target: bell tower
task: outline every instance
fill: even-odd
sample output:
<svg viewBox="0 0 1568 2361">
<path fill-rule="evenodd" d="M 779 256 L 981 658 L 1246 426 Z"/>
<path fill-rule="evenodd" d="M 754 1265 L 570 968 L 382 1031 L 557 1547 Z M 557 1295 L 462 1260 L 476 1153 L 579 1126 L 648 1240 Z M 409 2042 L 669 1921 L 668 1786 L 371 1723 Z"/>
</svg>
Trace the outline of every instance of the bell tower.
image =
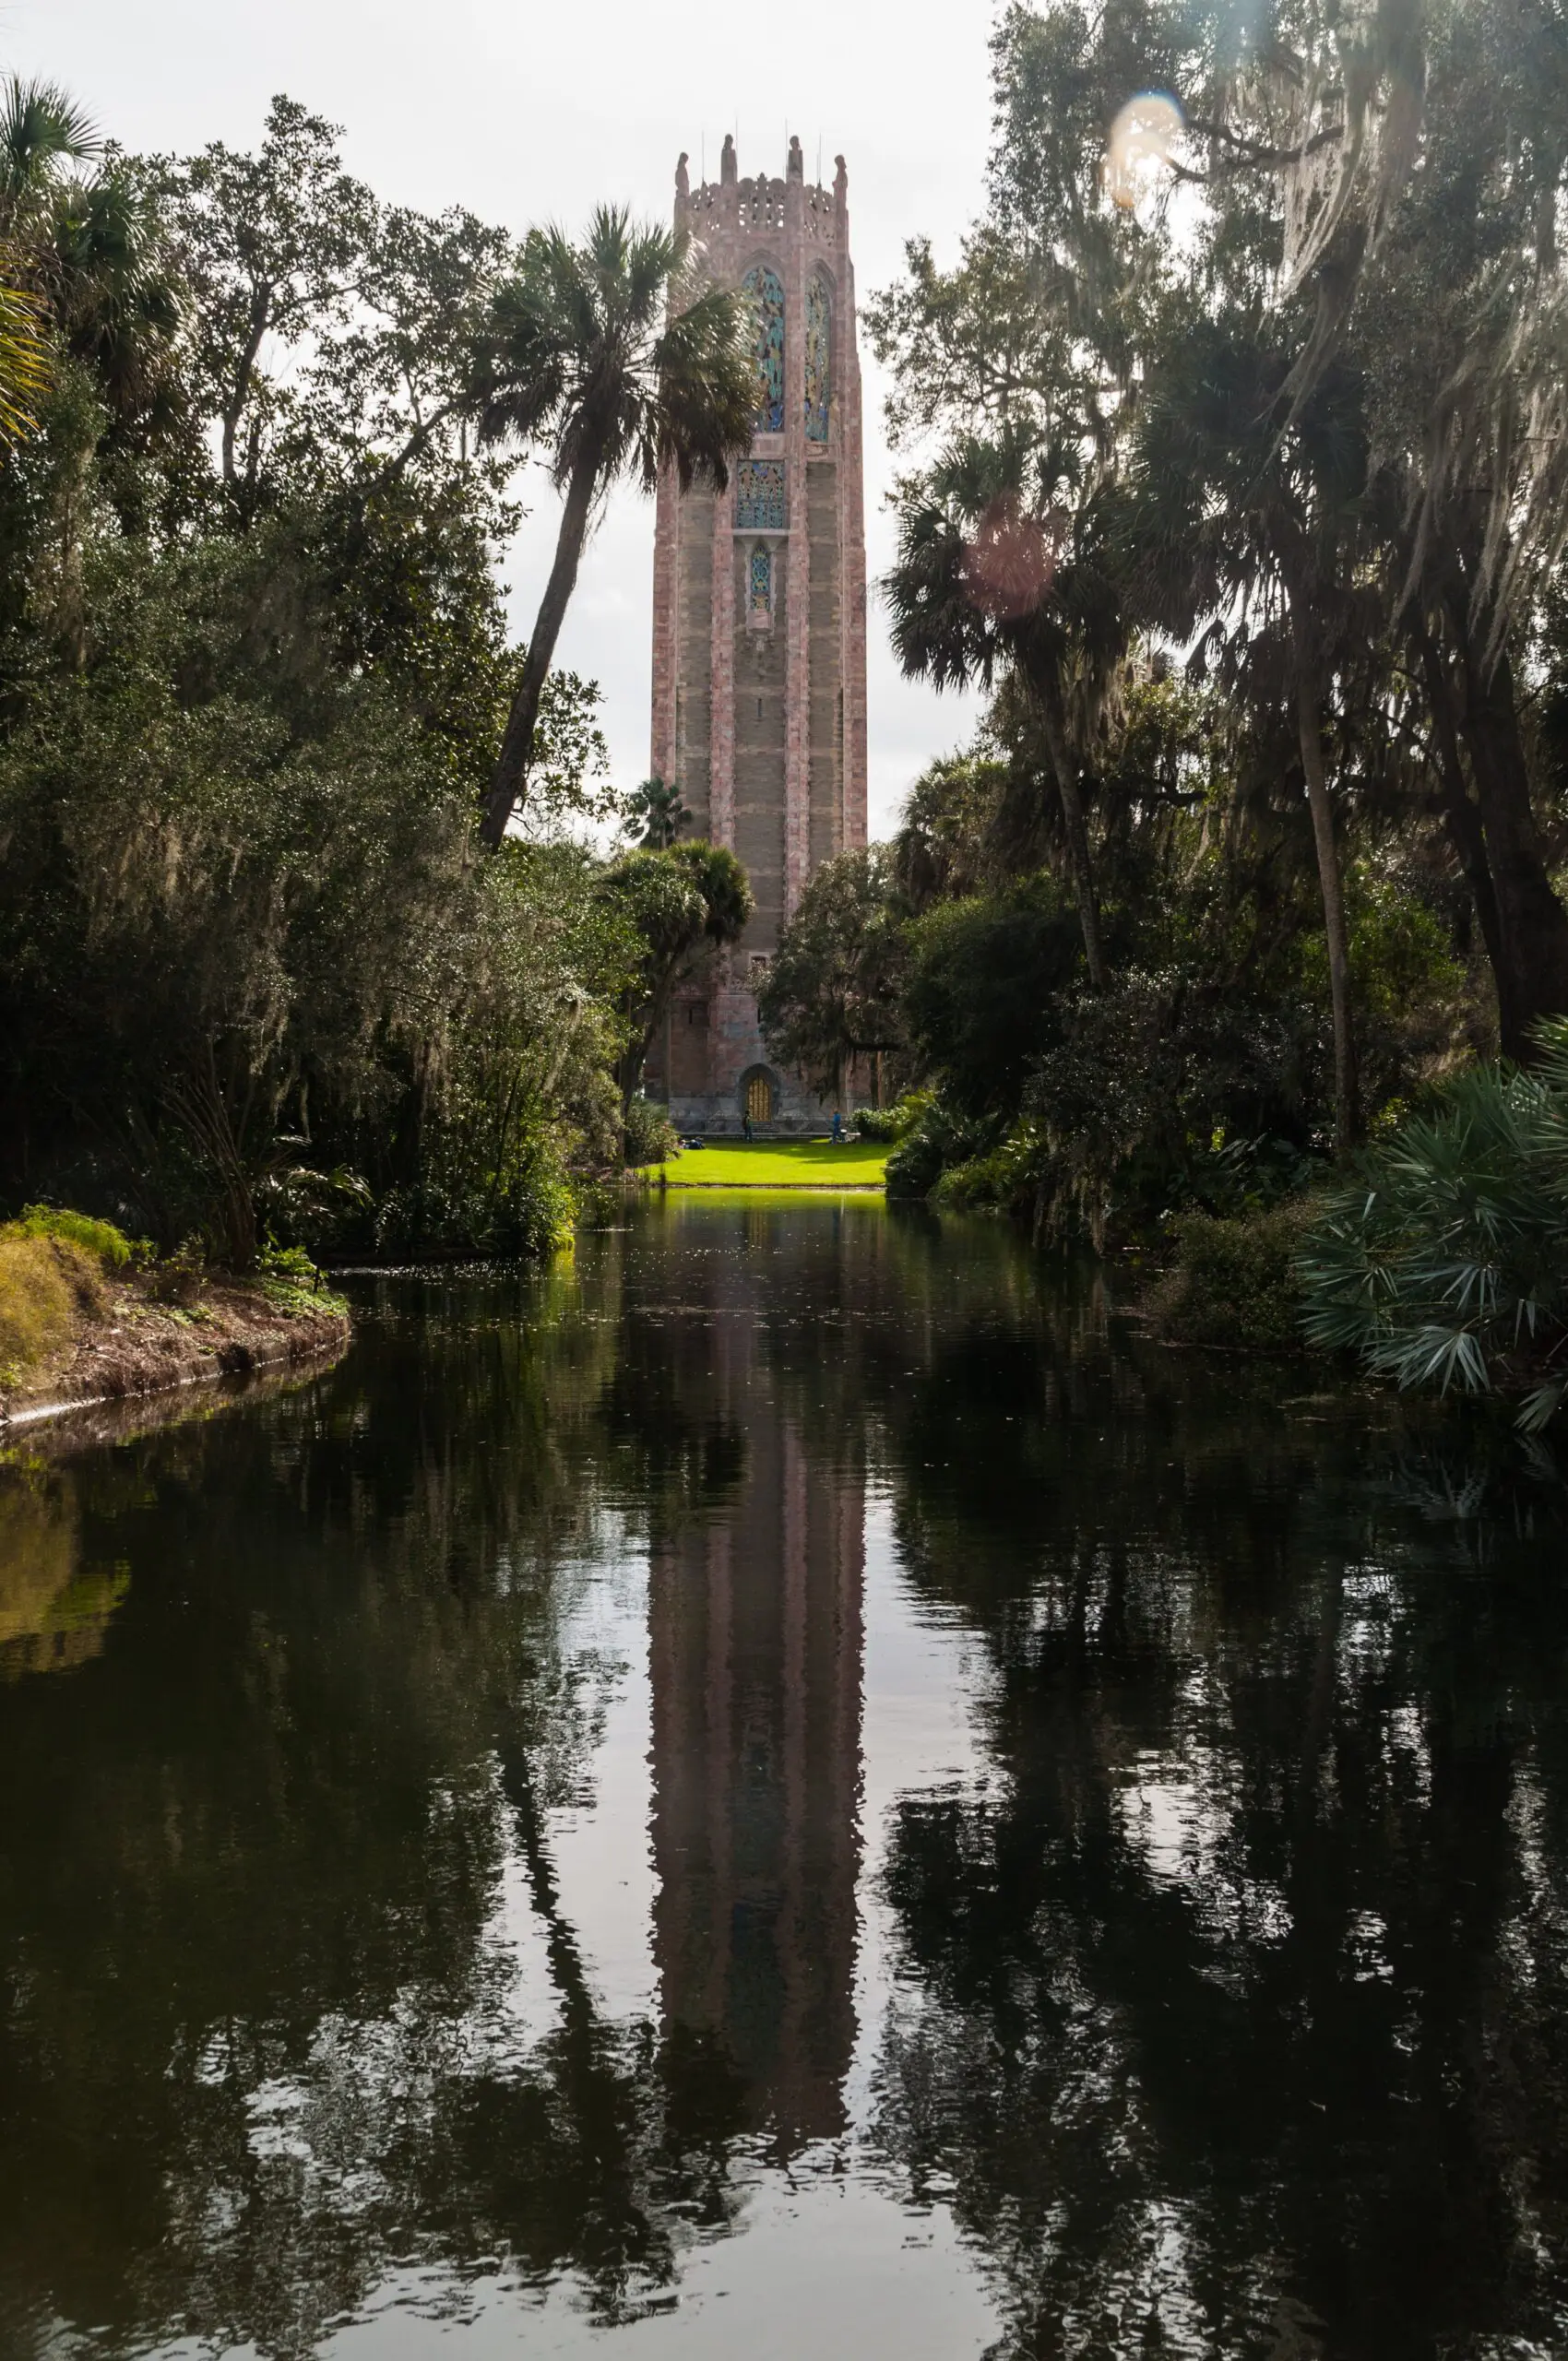
<svg viewBox="0 0 1568 2361">
<path fill-rule="evenodd" d="M 747 1110 L 781 1132 L 820 1129 L 825 1111 L 802 1080 L 769 1060 L 757 1026 L 754 988 L 814 869 L 866 837 L 865 573 L 861 388 L 843 158 L 831 189 L 805 184 L 800 140 L 791 138 L 784 179 L 741 179 L 733 139 L 725 138 L 719 182 L 690 188 L 684 154 L 676 168 L 675 223 L 702 249 L 710 276 L 744 295 L 757 359 L 753 445 L 722 494 L 699 482 L 683 495 L 671 474 L 659 487 L 655 542 L 652 771 L 679 788 L 695 832 L 733 850 L 749 873 L 757 908 L 742 942 L 718 959 L 707 985 L 680 994 L 647 1065 L 649 1092 L 666 1097 L 680 1128 L 735 1133 Z"/>
</svg>

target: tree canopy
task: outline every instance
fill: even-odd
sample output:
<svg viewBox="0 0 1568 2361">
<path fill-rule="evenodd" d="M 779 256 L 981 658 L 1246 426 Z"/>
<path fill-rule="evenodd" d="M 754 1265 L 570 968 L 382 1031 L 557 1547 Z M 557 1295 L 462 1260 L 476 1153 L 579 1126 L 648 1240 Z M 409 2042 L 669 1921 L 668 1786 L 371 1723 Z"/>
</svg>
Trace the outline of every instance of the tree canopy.
<svg viewBox="0 0 1568 2361">
<path fill-rule="evenodd" d="M 893 931 L 904 1077 L 933 1092 L 904 1163 L 925 1185 L 944 1169 L 1045 1219 L 1155 1224 L 1179 1204 L 1253 1193 L 1315 1157 L 1340 1157 L 1479 1051 L 1538 1058 L 1542 1020 L 1568 1010 L 1567 784 L 1557 722 L 1568 506 L 1560 404 L 1568 300 L 1558 233 L 1568 161 L 1561 129 L 1568 62 L 1550 7 L 1411 0 L 1350 18 L 1301 0 L 1238 14 L 1178 0 L 1006 6 L 993 32 L 994 137 L 980 213 L 949 267 L 919 235 L 865 318 L 891 382 L 897 544 L 885 588 L 895 652 L 907 673 L 989 693 L 976 745 L 918 781 L 877 892 L 874 929 Z M 779 1041 L 832 1031 L 841 987 L 808 953 L 821 913 L 803 905 L 776 963 L 801 989 L 776 1014 Z M 1066 890 L 1078 917 L 1076 961 L 1006 998 L 1007 944 Z M 958 1012 L 992 1003 L 966 1043 Z"/>
<path fill-rule="evenodd" d="M 608 885 L 597 836 L 617 818 L 594 684 L 508 641 L 497 554 L 520 523 L 517 471 L 543 435 L 555 460 L 588 434 L 598 490 L 616 467 L 722 460 L 731 313 L 698 291 L 682 327 L 659 326 L 672 247 L 606 215 L 589 231 L 612 279 L 595 315 L 626 365 L 619 409 L 568 385 L 573 323 L 547 364 L 528 308 L 578 251 L 553 231 L 517 242 L 457 207 L 437 217 L 386 204 L 343 168 L 338 130 L 288 97 L 274 101 L 257 148 L 139 159 L 108 148 L 65 92 L 12 82 L 0 98 L 0 392 L 13 449 L 0 483 L 0 1192 L 68 1195 L 172 1246 L 189 1239 L 242 1265 L 273 1235 L 387 1249 L 542 1250 L 562 1231 L 573 1177 L 612 1168 L 621 1157 L 620 1071 L 682 957 L 741 923 L 748 889 L 733 861 L 688 843 L 667 860 L 683 918 L 675 946 L 653 905 Z M 479 823 L 510 713 L 531 680 L 528 799 L 499 860 L 478 860 Z"/>
</svg>

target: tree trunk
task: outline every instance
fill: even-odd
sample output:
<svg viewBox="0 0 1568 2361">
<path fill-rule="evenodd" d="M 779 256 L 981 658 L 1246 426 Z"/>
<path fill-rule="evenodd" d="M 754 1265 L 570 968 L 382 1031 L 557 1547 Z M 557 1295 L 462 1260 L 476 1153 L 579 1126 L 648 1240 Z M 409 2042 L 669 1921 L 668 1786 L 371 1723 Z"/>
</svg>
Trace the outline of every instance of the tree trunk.
<svg viewBox="0 0 1568 2361">
<path fill-rule="evenodd" d="M 521 681 L 514 701 L 499 757 L 486 800 L 481 831 L 481 840 L 492 849 L 499 846 L 527 781 L 542 692 L 577 575 L 600 473 L 597 454 L 580 459 L 569 481 L 552 570 L 529 643 Z"/>
<path fill-rule="evenodd" d="M 1510 664 L 1505 657 L 1486 675 L 1467 633 L 1463 638 L 1464 703 L 1459 727 L 1470 755 L 1509 983 L 1502 1044 L 1505 1055 L 1527 1063 L 1538 1053 L 1532 1032 L 1542 1018 L 1568 1013 L 1568 916 L 1551 885 L 1531 803 L 1526 759 L 1519 726 Z"/>
<path fill-rule="evenodd" d="M 1092 862 L 1077 768 L 1069 747 L 1063 721 L 1055 707 L 1053 688 L 1041 691 L 1038 702 L 1063 811 L 1069 860 L 1073 873 L 1090 985 L 1097 992 L 1104 990 L 1106 979 Z"/>
<path fill-rule="evenodd" d="M 1335 1059 L 1335 1140 L 1336 1155 L 1346 1156 L 1359 1134 L 1359 1107 L 1350 1002 L 1349 955 L 1339 859 L 1334 830 L 1333 808 L 1323 760 L 1321 712 L 1316 681 L 1310 659 L 1301 653 L 1298 640 L 1298 714 L 1301 746 L 1324 906 L 1332 1004 Z"/>
<path fill-rule="evenodd" d="M 243 1273 L 255 1266 L 258 1241 L 255 1201 L 240 1143 L 244 1125 L 233 1123 L 219 1076 L 214 1045 L 207 1038 L 184 1073 L 174 1075 L 164 1087 L 168 1104 L 192 1142 L 208 1161 L 217 1192 L 212 1210 L 220 1234 L 222 1259 L 227 1268 Z"/>
<path fill-rule="evenodd" d="M 240 421 L 248 398 L 255 365 L 269 320 L 273 290 L 270 282 L 261 281 L 253 286 L 247 337 L 235 373 L 234 381 L 221 414 L 221 465 L 224 482 L 232 493 L 239 481 L 235 447 Z"/>
<path fill-rule="evenodd" d="M 678 973 L 692 946 L 688 945 L 671 961 L 661 979 L 657 981 L 643 1012 L 642 1024 L 617 1061 L 616 1073 L 620 1084 L 623 1126 L 628 1119 L 631 1101 L 642 1086 L 647 1056 L 666 1019 Z M 667 1095 L 670 1087 L 667 1068 L 666 1078 Z"/>
<path fill-rule="evenodd" d="M 80 672 L 86 670 L 88 649 L 85 551 L 90 481 L 95 445 L 87 439 L 76 453 L 66 456 L 60 473 L 59 556 L 54 604 L 54 621 L 64 661 L 72 671 Z"/>
<path fill-rule="evenodd" d="M 1455 856 L 1467 883 L 1493 975 L 1499 1012 L 1500 1035 L 1504 1042 L 1518 1033 L 1515 1014 L 1515 981 L 1502 927 L 1480 815 L 1468 792 L 1457 734 L 1453 693 L 1437 647 L 1423 619 L 1417 623 L 1416 634 L 1432 719 L 1445 827 Z"/>
</svg>

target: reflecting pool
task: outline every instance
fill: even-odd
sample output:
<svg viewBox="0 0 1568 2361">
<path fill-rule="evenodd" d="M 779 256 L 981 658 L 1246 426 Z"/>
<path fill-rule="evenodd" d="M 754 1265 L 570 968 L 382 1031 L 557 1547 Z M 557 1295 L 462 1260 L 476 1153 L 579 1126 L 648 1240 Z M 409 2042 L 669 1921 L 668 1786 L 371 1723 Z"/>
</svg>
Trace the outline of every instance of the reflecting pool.
<svg viewBox="0 0 1568 2361">
<path fill-rule="evenodd" d="M 1146 1338 L 1096 1275 L 1034 1256 L 1002 1228 L 841 1202 L 712 1195 L 638 1207 L 552 1272 L 362 1276 L 358 1340 L 331 1372 L 136 1439 L 27 1444 L 0 1467 L 0 2347 L 22 2356 L 538 2355 L 846 2361 L 1244 2355 L 1246 2361 L 1533 2361 L 1568 2349 L 1568 1517 L 1554 1465 L 1484 1428 L 1419 1423 L 1373 1395 L 1317 1396 L 1304 1367 L 1173 1353 Z"/>
</svg>

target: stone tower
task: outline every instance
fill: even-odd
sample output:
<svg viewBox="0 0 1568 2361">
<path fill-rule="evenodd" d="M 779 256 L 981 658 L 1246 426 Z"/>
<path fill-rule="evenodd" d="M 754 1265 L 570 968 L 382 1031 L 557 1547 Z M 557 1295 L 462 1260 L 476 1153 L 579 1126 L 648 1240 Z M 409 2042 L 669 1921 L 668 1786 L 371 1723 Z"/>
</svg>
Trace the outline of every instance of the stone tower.
<svg viewBox="0 0 1568 2361">
<path fill-rule="evenodd" d="M 800 140 L 790 139 L 785 179 L 741 179 L 733 140 L 725 138 L 719 182 L 690 189 L 683 154 L 676 172 L 675 225 L 700 243 L 713 277 L 743 291 L 752 308 L 757 362 L 757 410 L 752 448 L 722 494 L 700 483 L 683 495 L 671 476 L 659 489 L 655 547 L 652 771 L 678 786 L 697 834 L 732 849 L 747 870 L 758 907 L 742 943 L 717 961 L 709 979 L 679 994 L 647 1070 L 649 1094 L 666 1098 L 680 1128 L 737 1132 L 746 1112 L 781 1131 L 820 1129 L 826 1111 L 802 1081 L 769 1061 L 757 1026 L 754 989 L 811 874 L 823 860 L 866 841 L 865 578 L 861 388 L 843 158 L 831 190 L 805 184 Z"/>
</svg>

